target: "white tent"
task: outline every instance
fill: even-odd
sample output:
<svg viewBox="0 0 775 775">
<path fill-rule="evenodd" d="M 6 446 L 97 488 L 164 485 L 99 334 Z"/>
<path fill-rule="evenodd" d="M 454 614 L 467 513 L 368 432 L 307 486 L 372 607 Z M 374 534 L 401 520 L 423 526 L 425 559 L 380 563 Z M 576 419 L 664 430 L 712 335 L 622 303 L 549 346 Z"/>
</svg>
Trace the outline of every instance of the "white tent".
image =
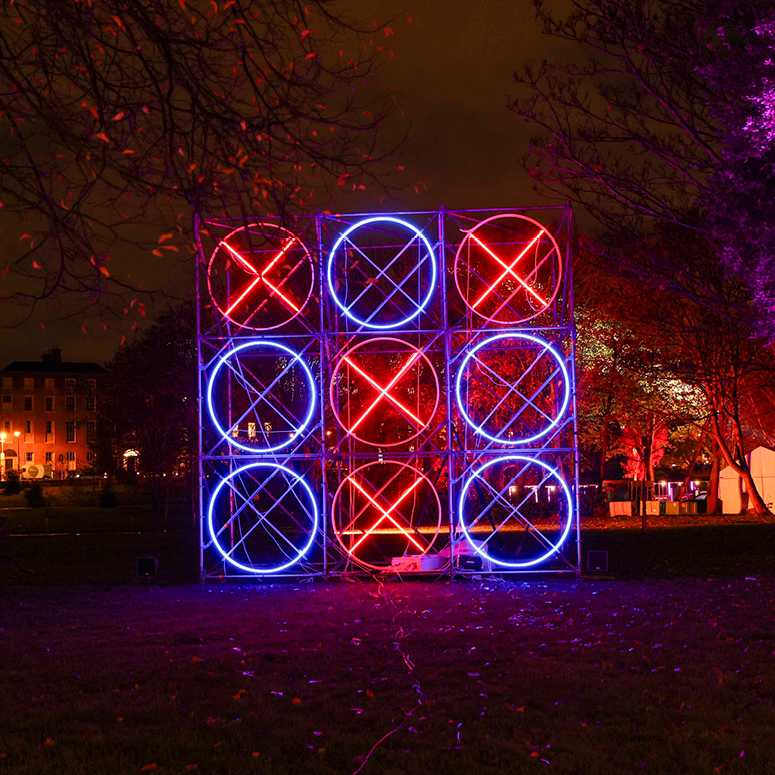
<svg viewBox="0 0 775 775">
<path fill-rule="evenodd" d="M 758 447 L 746 456 L 747 462 L 758 491 L 771 511 L 775 506 L 775 451 L 764 447 Z M 719 496 L 724 514 L 739 514 L 747 505 L 747 494 L 745 484 L 737 473 L 730 467 L 725 467 L 720 471 L 719 480 Z"/>
</svg>

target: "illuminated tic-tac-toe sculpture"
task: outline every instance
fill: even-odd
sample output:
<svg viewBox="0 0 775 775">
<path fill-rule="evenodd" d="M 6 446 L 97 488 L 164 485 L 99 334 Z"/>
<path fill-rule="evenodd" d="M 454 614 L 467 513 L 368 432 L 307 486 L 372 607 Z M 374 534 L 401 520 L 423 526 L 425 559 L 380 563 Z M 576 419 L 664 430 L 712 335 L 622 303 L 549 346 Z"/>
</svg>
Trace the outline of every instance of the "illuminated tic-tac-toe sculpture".
<svg viewBox="0 0 775 775">
<path fill-rule="evenodd" d="M 448 211 L 358 216 L 317 215 L 282 223 L 269 219 L 246 222 L 218 220 L 199 222 L 200 502 L 203 576 L 244 576 L 398 572 L 458 573 L 547 571 L 579 571 L 577 508 L 578 479 L 573 356 L 575 337 L 569 252 L 570 208 L 548 208 L 532 212 Z"/>
</svg>

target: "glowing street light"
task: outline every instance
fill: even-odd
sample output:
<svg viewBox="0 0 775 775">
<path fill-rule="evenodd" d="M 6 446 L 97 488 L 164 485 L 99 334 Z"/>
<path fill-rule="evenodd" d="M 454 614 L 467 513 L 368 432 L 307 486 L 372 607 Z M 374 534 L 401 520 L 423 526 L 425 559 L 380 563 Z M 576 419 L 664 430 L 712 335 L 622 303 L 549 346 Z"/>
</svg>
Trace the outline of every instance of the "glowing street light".
<svg viewBox="0 0 775 775">
<path fill-rule="evenodd" d="M 5 433 L 0 433 L 0 481 L 5 479 L 5 458 L 4 445 L 7 434 Z"/>
</svg>

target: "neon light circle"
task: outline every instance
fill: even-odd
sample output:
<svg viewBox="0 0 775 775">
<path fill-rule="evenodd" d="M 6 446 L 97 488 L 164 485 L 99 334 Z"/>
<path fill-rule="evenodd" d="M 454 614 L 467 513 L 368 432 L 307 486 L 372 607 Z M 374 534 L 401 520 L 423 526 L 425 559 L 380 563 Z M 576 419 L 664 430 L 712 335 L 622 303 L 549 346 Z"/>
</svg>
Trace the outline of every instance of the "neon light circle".
<svg viewBox="0 0 775 775">
<path fill-rule="evenodd" d="M 286 324 L 301 314 L 312 293 L 314 285 L 314 265 L 309 252 L 299 237 L 278 224 L 270 222 L 257 222 L 233 230 L 221 240 L 211 254 L 207 272 L 208 289 L 214 304 L 222 316 L 238 326 L 255 330 L 270 330 Z"/>
<path fill-rule="evenodd" d="M 293 443 L 309 424 L 314 413 L 316 386 L 312 373 L 300 355 L 279 342 L 267 340 L 253 340 L 234 347 L 220 358 L 209 379 L 206 397 L 208 410 L 212 421 L 219 434 L 231 445 L 250 453 L 264 453 L 277 451 Z M 231 390 L 215 390 L 216 383 L 221 372 L 231 383 Z M 221 423 L 218 412 L 229 414 L 228 423 Z M 292 373 L 297 367 L 301 375 L 300 380 Z M 303 401 L 302 386 L 306 388 L 307 400 Z"/>
<path fill-rule="evenodd" d="M 435 488 L 425 475 L 413 466 L 397 461 L 369 462 L 356 469 L 341 482 L 332 502 L 332 521 L 337 541 L 350 558 L 365 568 L 377 569 L 391 565 L 392 556 L 425 555 L 431 549 L 440 532 L 442 515 L 440 499 Z"/>
<path fill-rule="evenodd" d="M 455 382 L 455 390 L 458 407 L 467 424 L 478 434 L 494 443 L 511 446 L 528 444 L 546 435 L 558 424 L 568 408 L 570 397 L 569 376 L 562 357 L 548 342 L 530 334 L 516 332 L 497 335 L 484 340 L 468 352 L 458 370 Z M 498 343 L 508 340 L 522 340 L 519 347 L 496 347 Z M 558 386 L 562 391 L 562 399 L 558 410 L 554 390 Z M 476 410 L 485 417 L 479 422 L 470 415 Z M 500 428 L 492 430 L 489 426 L 500 422 Z M 462 383 L 466 379 L 464 400 Z M 558 376 L 562 379 L 559 385 L 555 382 Z M 477 367 L 476 373 L 469 365 Z"/>
<path fill-rule="evenodd" d="M 357 325 L 376 330 L 387 330 L 406 325 L 418 316 L 427 305 L 435 289 L 437 270 L 433 247 L 422 232 L 408 221 L 388 216 L 379 216 L 361 220 L 342 232 L 331 250 L 327 266 L 327 283 L 331 296 L 344 315 Z M 426 262 L 430 264 L 430 277 L 424 280 L 421 270 Z M 409 263 L 408 271 L 404 265 L 413 254 L 416 243 L 418 254 L 417 260 Z M 357 232 L 361 242 L 358 246 L 352 239 Z M 417 287 L 408 290 L 404 287 L 410 284 Z M 406 243 L 406 231 L 412 235 Z M 392 276 L 402 272 L 400 279 Z M 337 264 L 341 264 L 341 271 L 337 271 Z"/>
<path fill-rule="evenodd" d="M 436 371 L 425 353 L 416 347 L 400 339 L 389 337 L 377 337 L 361 342 L 341 356 L 332 373 L 329 392 L 331 407 L 338 422 L 348 435 L 369 445 L 384 447 L 393 447 L 407 443 L 421 434 L 436 415 L 440 397 L 439 383 Z M 399 440 L 390 442 L 378 436 L 386 431 Z M 344 398 L 344 407 L 339 399 Z"/>
<path fill-rule="evenodd" d="M 487 218 L 466 231 L 455 256 L 454 277 L 458 292 L 468 308 L 487 321 L 501 325 L 517 325 L 538 316 L 552 304 L 560 288 L 562 275 L 562 257 L 556 240 L 543 225 L 529 217 L 513 213 L 504 213 Z"/>
<path fill-rule="evenodd" d="M 496 565 L 515 569 L 531 567 L 540 564 L 559 552 L 570 532 L 573 520 L 573 501 L 567 484 L 555 469 L 539 459 L 516 455 L 493 459 L 478 468 L 465 482 L 459 500 L 460 527 L 470 545 L 477 554 Z M 480 501 L 481 506 L 473 518 L 466 511 L 466 501 L 469 494 Z M 495 470 L 496 466 L 513 467 L 516 472 L 509 478 Z M 519 560 L 521 555 L 531 552 L 539 554 Z M 557 514 L 546 508 L 553 503 L 557 510 Z M 547 499 L 544 503 L 537 502 L 538 494 Z M 473 481 L 478 479 L 477 486 L 472 488 Z M 478 541 L 473 535 L 482 536 Z"/>
<path fill-rule="evenodd" d="M 234 471 L 220 481 L 213 493 L 208 508 L 208 531 L 214 546 L 224 560 L 240 570 L 256 574 L 273 574 L 288 569 L 306 555 L 313 543 L 318 529 L 318 507 L 311 489 L 301 476 L 285 466 L 266 462 L 246 465 Z M 228 484 L 229 497 L 217 497 Z M 229 537 L 232 545 L 228 551 L 224 546 L 224 537 Z M 228 518 L 214 522 L 225 509 Z"/>
</svg>

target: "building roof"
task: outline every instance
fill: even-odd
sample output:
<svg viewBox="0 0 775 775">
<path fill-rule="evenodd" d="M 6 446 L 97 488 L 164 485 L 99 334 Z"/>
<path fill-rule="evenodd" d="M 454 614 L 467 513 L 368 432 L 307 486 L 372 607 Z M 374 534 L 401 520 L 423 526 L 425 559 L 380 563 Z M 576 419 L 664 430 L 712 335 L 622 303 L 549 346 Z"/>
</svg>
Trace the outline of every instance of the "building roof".
<svg viewBox="0 0 775 775">
<path fill-rule="evenodd" d="M 97 363 L 79 362 L 60 362 L 26 361 L 14 361 L 4 368 L 2 372 L 24 372 L 47 373 L 90 374 L 95 374 L 106 373 L 106 369 Z"/>
</svg>

